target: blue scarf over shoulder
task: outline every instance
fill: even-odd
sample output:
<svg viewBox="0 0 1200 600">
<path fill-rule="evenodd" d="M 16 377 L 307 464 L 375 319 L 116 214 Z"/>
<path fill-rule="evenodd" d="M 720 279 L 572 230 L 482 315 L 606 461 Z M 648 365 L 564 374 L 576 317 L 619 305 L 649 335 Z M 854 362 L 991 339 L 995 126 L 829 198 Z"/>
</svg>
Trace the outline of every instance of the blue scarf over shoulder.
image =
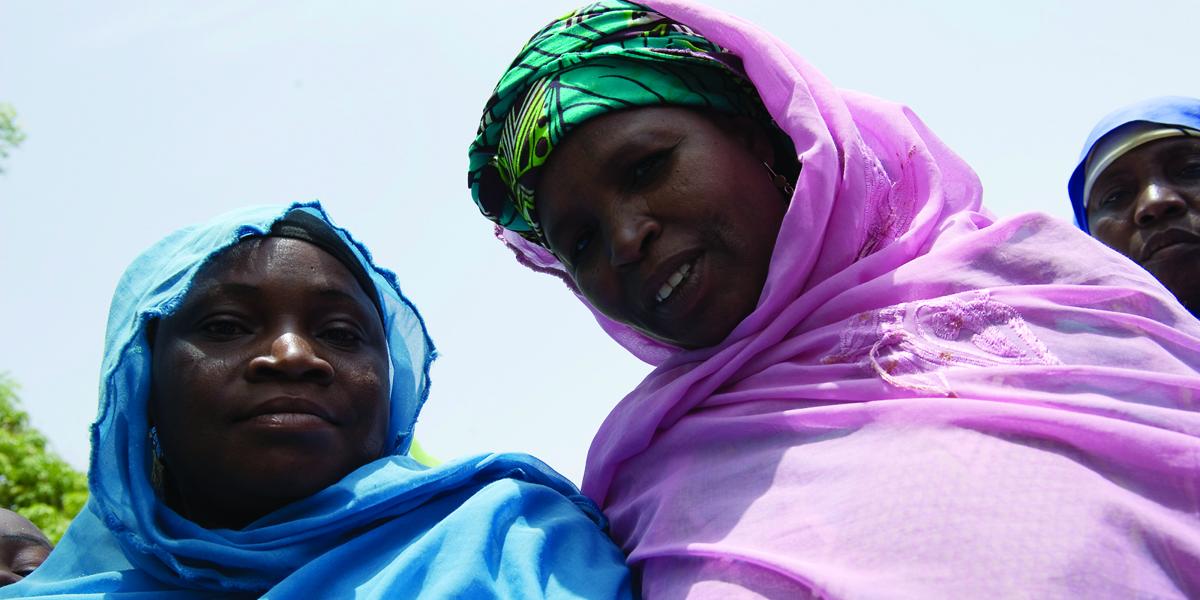
<svg viewBox="0 0 1200 600">
<path fill-rule="evenodd" d="M 435 352 L 418 312 L 401 293 L 393 274 L 374 265 L 368 251 L 344 230 L 334 229 L 371 276 L 383 311 L 391 360 L 391 430 L 395 453 L 363 466 L 328 488 L 267 515 L 240 530 L 204 529 L 165 506 L 151 487 L 147 411 L 150 388 L 150 355 L 144 326 L 152 319 L 170 314 L 180 303 L 200 267 L 211 257 L 247 237 L 263 235 L 290 207 L 244 209 L 173 233 L 136 259 L 122 277 L 112 301 L 105 344 L 98 418 L 91 428 L 90 500 L 45 564 L 22 582 L 0 589 L 0 598 L 210 598 L 214 597 L 317 598 L 629 598 L 629 577 L 621 553 L 604 534 L 601 513 L 572 484 L 532 457 L 521 455 L 480 455 L 428 469 L 406 456 L 416 418 L 428 392 L 428 371 Z M 332 225 L 320 205 L 296 205 Z"/>
<path fill-rule="evenodd" d="M 1173 126 L 1180 126 L 1200 130 L 1200 99 L 1176 96 L 1165 96 L 1147 99 L 1121 108 L 1103 117 L 1089 134 L 1081 152 L 1078 162 L 1068 181 L 1068 191 L 1077 227 L 1090 234 L 1086 214 L 1086 200 L 1083 196 L 1085 172 L 1088 158 L 1092 150 L 1101 139 L 1130 123 L 1145 122 Z"/>
</svg>

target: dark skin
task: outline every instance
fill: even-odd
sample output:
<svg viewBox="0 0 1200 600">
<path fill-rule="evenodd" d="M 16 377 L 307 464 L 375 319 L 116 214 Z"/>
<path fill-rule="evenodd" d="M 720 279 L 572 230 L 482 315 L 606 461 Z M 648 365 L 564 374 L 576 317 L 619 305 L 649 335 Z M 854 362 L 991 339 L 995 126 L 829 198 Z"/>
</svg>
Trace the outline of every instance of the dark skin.
<svg viewBox="0 0 1200 600">
<path fill-rule="evenodd" d="M 1138 263 L 1160 280 L 1193 314 L 1200 315 L 1200 139 L 1189 137 L 1175 137 L 1153 141 L 1134 149 L 1117 159 L 1100 174 L 1089 193 L 1087 212 L 1089 227 L 1094 237 Z"/>
<path fill-rule="evenodd" d="M 764 286 L 774 245 L 789 200 L 774 185 L 763 163 L 775 165 L 775 151 L 765 130 L 749 119 L 671 106 L 626 109 L 590 119 L 573 131 L 552 153 L 537 190 L 539 216 L 551 250 L 565 266 L 582 294 L 605 315 L 663 341 L 686 348 L 708 347 L 721 342 L 756 306 Z"/>
<path fill-rule="evenodd" d="M 152 373 L 151 422 L 157 427 L 166 475 L 166 503 L 203 527 L 239 529 L 276 509 L 324 489 L 357 468 L 381 456 L 386 450 L 389 415 L 389 362 L 382 322 L 370 299 L 345 266 L 315 245 L 294 239 L 270 238 L 246 240 L 201 269 L 179 309 L 152 328 Z"/>
<path fill-rule="evenodd" d="M 48 539 L 32 522 L 11 510 L 0 508 L 0 588 L 17 582 L 28 576 L 47 559 L 52 547 Z"/>
</svg>

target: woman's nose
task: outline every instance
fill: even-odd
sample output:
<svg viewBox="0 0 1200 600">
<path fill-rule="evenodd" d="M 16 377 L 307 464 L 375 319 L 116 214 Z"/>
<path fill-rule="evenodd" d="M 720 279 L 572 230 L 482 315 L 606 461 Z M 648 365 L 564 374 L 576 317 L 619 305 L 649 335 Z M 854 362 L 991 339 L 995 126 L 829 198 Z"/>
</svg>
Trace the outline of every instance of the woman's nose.
<svg viewBox="0 0 1200 600">
<path fill-rule="evenodd" d="M 1171 219 L 1187 213 L 1187 204 L 1183 197 L 1170 185 L 1159 182 L 1151 182 L 1142 189 L 1137 198 L 1137 203 L 1135 207 L 1134 220 L 1138 226 L 1145 227 L 1158 223 L 1165 219 Z"/>
<path fill-rule="evenodd" d="M 624 211 L 613 216 L 613 222 L 610 227 L 611 237 L 610 260 L 613 267 L 621 267 L 636 263 L 646 256 L 648 245 L 661 233 L 661 224 L 651 216 L 631 211 Z"/>
<path fill-rule="evenodd" d="M 279 335 L 272 340 L 267 351 L 251 359 L 248 369 L 248 376 L 252 379 L 262 380 L 274 378 L 309 381 L 326 384 L 333 380 L 334 371 L 331 364 L 318 355 L 311 341 L 299 333 L 288 331 Z"/>
</svg>

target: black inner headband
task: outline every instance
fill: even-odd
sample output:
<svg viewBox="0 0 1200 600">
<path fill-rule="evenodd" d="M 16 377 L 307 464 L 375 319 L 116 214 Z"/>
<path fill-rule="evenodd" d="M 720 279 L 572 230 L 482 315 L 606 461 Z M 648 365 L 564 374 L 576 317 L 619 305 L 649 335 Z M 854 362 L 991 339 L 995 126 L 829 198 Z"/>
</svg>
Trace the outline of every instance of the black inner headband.
<svg viewBox="0 0 1200 600">
<path fill-rule="evenodd" d="M 350 272 L 371 301 L 383 323 L 383 313 L 376 288 L 366 269 L 352 251 L 331 227 L 326 222 L 306 211 L 299 209 L 292 209 L 272 225 L 267 237 L 274 237 L 298 239 L 316 245 L 342 263 Z"/>
</svg>

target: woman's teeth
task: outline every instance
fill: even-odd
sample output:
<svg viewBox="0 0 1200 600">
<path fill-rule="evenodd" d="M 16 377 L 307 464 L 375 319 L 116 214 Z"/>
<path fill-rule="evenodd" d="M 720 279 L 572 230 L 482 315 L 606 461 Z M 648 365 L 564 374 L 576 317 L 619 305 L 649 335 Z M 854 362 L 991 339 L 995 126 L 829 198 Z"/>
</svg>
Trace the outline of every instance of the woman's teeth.
<svg viewBox="0 0 1200 600">
<path fill-rule="evenodd" d="M 662 286 L 656 294 L 656 302 L 661 303 L 667 299 L 678 285 L 686 279 L 692 268 L 692 264 L 688 263 L 683 265 L 673 274 L 668 279 Z"/>
</svg>

